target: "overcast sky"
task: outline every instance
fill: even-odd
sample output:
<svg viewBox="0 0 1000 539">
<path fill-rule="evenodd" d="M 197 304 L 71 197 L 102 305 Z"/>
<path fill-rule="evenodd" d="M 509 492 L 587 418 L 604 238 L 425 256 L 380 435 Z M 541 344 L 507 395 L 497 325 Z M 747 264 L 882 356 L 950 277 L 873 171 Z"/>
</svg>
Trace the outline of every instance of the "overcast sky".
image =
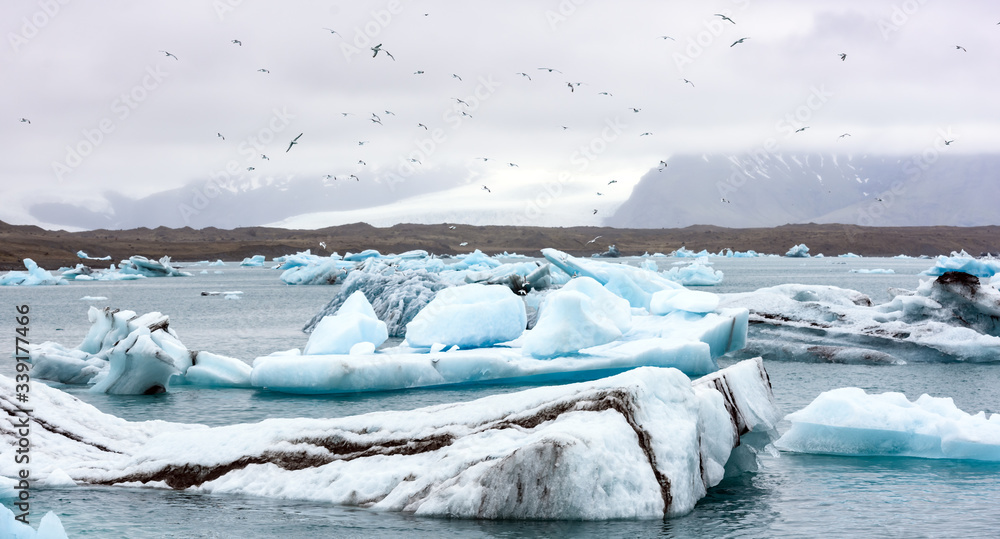
<svg viewBox="0 0 1000 539">
<path fill-rule="evenodd" d="M 596 224 L 627 198 L 639 177 L 673 155 L 754 151 L 917 155 L 943 137 L 956 140 L 948 150 L 961 153 L 996 152 L 1000 146 L 1000 3 L 979 1 L 889 0 L 546 1 L 448 2 L 430 0 L 265 2 L 261 0 L 68 2 L 40 0 L 0 3 L 0 22 L 6 39 L 0 55 L 0 134 L 5 145 L 0 167 L 0 219 L 17 224 L 46 224 L 29 213 L 36 203 L 69 202 L 95 211 L 110 208 L 105 192 L 139 198 L 170 190 L 189 189 L 192 209 L 199 206 L 198 189 L 211 179 L 228 189 L 309 182 L 331 186 L 342 206 L 385 206 L 371 215 L 427 209 L 431 221 L 450 208 L 494 212 L 500 222 L 516 214 L 546 225 Z"/>
</svg>

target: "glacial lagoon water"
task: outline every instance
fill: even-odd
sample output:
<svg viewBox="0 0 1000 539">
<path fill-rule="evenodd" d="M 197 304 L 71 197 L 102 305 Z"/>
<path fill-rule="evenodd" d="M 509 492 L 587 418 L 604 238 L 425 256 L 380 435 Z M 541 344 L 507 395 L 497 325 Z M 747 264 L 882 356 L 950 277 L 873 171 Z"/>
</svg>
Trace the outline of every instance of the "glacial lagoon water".
<svg viewBox="0 0 1000 539">
<path fill-rule="evenodd" d="M 856 458 L 782 453 L 763 456 L 760 471 L 720 483 L 688 516 L 668 520 L 591 522 L 524 522 L 428 518 L 310 502 L 227 495 L 206 495 L 166 490 L 93 487 L 33 490 L 33 525 L 48 509 L 58 514 L 70 537 L 464 537 L 889 537 L 996 536 L 1000 521 L 995 501 L 1000 497 L 1000 463 L 902 458 Z M 10 314 L 0 317 L 0 335 L 13 336 L 13 306 L 23 304 L 31 306 L 31 342 L 51 340 L 74 347 L 90 327 L 85 313 L 91 304 L 143 312 L 158 311 L 171 316 L 171 326 L 188 347 L 246 359 L 304 345 L 307 337 L 299 328 L 327 302 L 337 288 L 324 286 L 284 286 L 273 269 L 241 268 L 232 263 L 222 268 L 186 265 L 195 277 L 108 283 L 83 282 L 62 286 L 0 289 L 0 306 Z M 252 422 L 271 417 L 338 417 L 379 410 L 401 410 L 513 391 L 530 386 L 489 385 L 342 396 L 292 396 L 252 390 L 216 390 L 175 387 L 166 395 L 126 397 L 90 394 L 83 386 L 58 386 L 105 411 L 130 420 L 160 419 L 214 425 Z M 1000 412 L 1000 364 L 914 363 L 902 366 L 878 366 L 767 362 L 776 400 L 782 414 L 801 409 L 824 390 L 853 385 L 871 392 L 900 391 L 912 399 L 923 393 L 951 397 L 964 411 Z M 915 288 L 933 260 L 831 257 L 816 259 L 710 259 L 726 276 L 721 285 L 704 289 L 720 293 L 748 291 L 783 283 L 827 284 L 860 290 L 877 302 L 886 301 L 888 287 Z M 12 337 L 0 340 L 0 374 L 13 373 Z M 202 296 L 200 292 L 242 290 L 241 300 L 227 300 L 220 296 Z M 857 274 L 849 269 L 893 269 L 895 274 Z M 688 259 L 657 258 L 661 270 Z M 106 296 L 106 301 L 80 301 L 83 296 Z"/>
</svg>

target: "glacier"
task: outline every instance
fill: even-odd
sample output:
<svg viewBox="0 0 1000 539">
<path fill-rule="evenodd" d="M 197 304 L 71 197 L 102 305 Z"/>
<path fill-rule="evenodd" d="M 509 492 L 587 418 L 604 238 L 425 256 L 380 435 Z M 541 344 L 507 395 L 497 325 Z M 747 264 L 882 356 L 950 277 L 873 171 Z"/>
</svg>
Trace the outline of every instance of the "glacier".
<svg viewBox="0 0 1000 539">
<path fill-rule="evenodd" d="M 847 387 L 824 392 L 803 409 L 786 416 L 793 426 L 774 444 L 779 449 L 792 452 L 860 456 L 881 456 L 960 459 L 1000 462 L 1000 415 L 982 412 L 972 415 L 957 408 L 951 398 L 934 397 L 924 394 L 911 403 L 903 393 L 890 392 L 871 396 L 861 388 Z"/>
<path fill-rule="evenodd" d="M 857 291 L 830 286 L 790 284 L 760 289 L 752 292 L 721 295 L 720 308 L 745 308 L 749 310 L 751 322 L 747 347 L 736 356 L 761 355 L 766 359 L 829 362 L 893 364 L 934 361 L 1000 362 L 1000 291 L 991 286 L 983 285 L 977 277 L 961 272 L 948 272 L 939 277 L 923 281 L 914 291 L 892 290 L 894 297 L 886 303 L 874 306 L 869 297 Z"/>
<path fill-rule="evenodd" d="M 764 363 L 757 359 L 739 363 L 693 382 L 678 370 L 648 367 L 589 382 L 540 388 L 406 411 L 377 412 L 334 419 L 269 419 L 256 423 L 216 427 L 160 421 L 130 422 L 107 414 L 59 390 L 39 384 L 32 392 L 32 410 L 20 410 L 13 398 L 14 380 L 0 375 L 0 405 L 7 413 L 0 417 L 0 476 L 15 475 L 13 421 L 23 413 L 33 425 L 50 425 L 32 431 L 32 475 L 44 480 L 60 469 L 76 483 L 122 487 L 171 488 L 203 493 L 232 493 L 288 499 L 311 500 L 420 515 L 491 519 L 656 519 L 686 514 L 721 479 L 753 468 L 755 452 L 772 439 L 777 415 Z"/>
</svg>

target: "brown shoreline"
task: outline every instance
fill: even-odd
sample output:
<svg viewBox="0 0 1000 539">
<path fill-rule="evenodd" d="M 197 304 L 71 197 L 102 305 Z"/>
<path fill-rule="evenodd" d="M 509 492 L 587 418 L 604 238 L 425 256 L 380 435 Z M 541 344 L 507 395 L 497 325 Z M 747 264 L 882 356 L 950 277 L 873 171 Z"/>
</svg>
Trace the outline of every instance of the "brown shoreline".
<svg viewBox="0 0 1000 539">
<path fill-rule="evenodd" d="M 463 253 L 478 249 L 488 254 L 507 252 L 536 256 L 541 248 L 553 247 L 581 257 L 602 252 L 613 243 L 625 257 L 658 252 L 668 254 L 682 246 L 698 251 L 718 252 L 725 248 L 781 255 L 794 245 L 805 242 L 812 254 L 836 255 L 851 252 L 862 256 L 941 255 L 964 249 L 972 255 L 1000 251 L 1000 226 L 966 227 L 863 227 L 836 224 L 824 225 L 810 224 L 788 225 L 773 228 L 733 229 L 704 225 L 675 229 L 619 229 L 607 227 L 542 228 L 538 227 L 403 224 L 381 229 L 360 223 L 309 231 L 256 227 L 229 230 L 210 228 L 103 230 L 75 232 L 49 231 L 33 226 L 11 225 L 0 222 L 0 270 L 23 269 L 22 259 L 31 258 L 47 270 L 82 262 L 75 254 L 80 249 L 95 257 L 110 255 L 113 263 L 137 254 L 156 259 L 168 254 L 174 261 L 223 260 L 232 261 L 259 254 L 271 258 L 309 249 L 315 254 L 342 253 L 373 249 L 392 254 L 420 248 L 439 255 Z M 111 263 L 90 261 L 91 266 L 104 266 Z M 318 243 L 325 242 L 329 249 L 322 249 Z M 586 243 L 599 235 L 597 242 Z"/>
</svg>

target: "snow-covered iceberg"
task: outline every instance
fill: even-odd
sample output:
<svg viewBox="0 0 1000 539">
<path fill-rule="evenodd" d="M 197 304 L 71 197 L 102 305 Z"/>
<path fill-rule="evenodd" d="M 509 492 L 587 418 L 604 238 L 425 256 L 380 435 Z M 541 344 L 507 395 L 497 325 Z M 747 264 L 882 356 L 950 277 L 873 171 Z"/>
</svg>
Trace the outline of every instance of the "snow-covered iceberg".
<svg viewBox="0 0 1000 539">
<path fill-rule="evenodd" d="M 88 317 L 92 325 L 82 343 L 75 348 L 68 348 L 52 341 L 29 346 L 29 357 L 33 365 L 32 374 L 36 378 L 70 384 L 93 384 L 92 390 L 117 394 L 145 394 L 166 391 L 170 383 L 182 383 L 218 387 L 250 387 L 250 366 L 240 360 L 203 351 L 188 350 L 169 326 L 169 318 L 155 311 L 138 317 L 134 311 L 90 307 Z"/>
<path fill-rule="evenodd" d="M 68 284 L 67 280 L 61 277 L 53 275 L 51 272 L 40 267 L 31 258 L 25 258 L 23 262 L 28 272 L 15 271 L 11 271 L 0 277 L 0 286 L 26 286 L 55 285 Z"/>
<path fill-rule="evenodd" d="M 258 423 L 213 427 L 156 421 L 130 422 L 111 416 L 61 391 L 40 385 L 32 391 L 32 411 L 21 412 L 13 398 L 14 380 L 0 375 L 0 406 L 9 412 L 0 418 L 0 476 L 16 474 L 13 456 L 15 417 L 26 416 L 31 425 L 50 425 L 32 430 L 32 475 L 44 479 L 59 467 L 77 483 L 131 487 L 141 486 L 310 500 L 427 515 L 467 518 L 582 519 L 660 518 L 686 514 L 723 477 L 749 469 L 756 463 L 751 449 L 769 441 L 777 416 L 768 379 L 760 360 L 748 360 L 693 382 L 675 369 L 644 368 L 591 382 L 534 389 L 408 411 L 379 412 L 335 419 L 268 419 Z"/>
<path fill-rule="evenodd" d="M 901 393 L 868 394 L 860 388 L 842 388 L 822 393 L 806 407 L 787 416 L 793 427 L 774 444 L 780 449 L 794 452 L 862 456 L 895 456 L 1000 461 L 1000 415 L 981 412 L 973 415 L 958 409 L 951 398 L 933 397 L 925 394 L 911 402 Z"/>
<path fill-rule="evenodd" d="M 722 295 L 721 307 L 741 307 L 749 309 L 751 322 L 747 347 L 738 355 L 762 355 L 767 359 L 786 359 L 804 361 L 898 364 L 909 361 L 945 361 L 1000 362 L 1000 291 L 990 286 L 983 286 L 976 277 L 961 272 L 949 272 L 935 279 L 925 281 L 914 291 L 894 290 L 895 297 L 887 303 L 873 306 L 869 297 L 857 291 L 828 286 L 791 284 L 761 289 L 753 292 Z"/>
</svg>

